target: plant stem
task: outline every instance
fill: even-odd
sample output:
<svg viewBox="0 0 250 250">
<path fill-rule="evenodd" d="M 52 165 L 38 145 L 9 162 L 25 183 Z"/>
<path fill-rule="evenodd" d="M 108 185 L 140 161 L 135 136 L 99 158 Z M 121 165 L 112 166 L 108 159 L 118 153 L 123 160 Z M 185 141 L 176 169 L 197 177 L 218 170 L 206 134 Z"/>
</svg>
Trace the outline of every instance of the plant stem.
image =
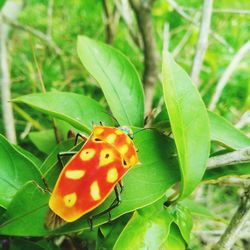
<svg viewBox="0 0 250 250">
<path fill-rule="evenodd" d="M 250 184 L 245 190 L 245 192 L 241 199 L 241 201 L 240 205 L 231 220 L 228 226 L 223 234 L 219 240 L 213 248 L 213 250 L 230 250 L 238 238 L 240 233 L 240 231 L 248 219 L 250 214 Z"/>
</svg>

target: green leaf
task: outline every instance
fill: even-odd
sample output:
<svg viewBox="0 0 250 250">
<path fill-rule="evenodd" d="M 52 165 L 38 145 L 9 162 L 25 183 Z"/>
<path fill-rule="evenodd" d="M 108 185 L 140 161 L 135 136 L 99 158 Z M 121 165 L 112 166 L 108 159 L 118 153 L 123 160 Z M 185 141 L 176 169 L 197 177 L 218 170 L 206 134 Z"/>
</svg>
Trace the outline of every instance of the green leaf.
<svg viewBox="0 0 250 250">
<path fill-rule="evenodd" d="M 23 188 L 18 191 L 9 205 L 5 213 L 1 216 L 0 221 L 0 235 L 26 236 L 43 236 L 48 234 L 44 226 L 45 216 L 49 208 L 47 207 L 49 195 L 41 190 L 34 182 L 29 182 L 23 186 Z"/>
<path fill-rule="evenodd" d="M 201 204 L 190 199 L 185 199 L 180 202 L 180 204 L 181 204 L 188 208 L 192 215 L 194 216 L 203 217 L 211 219 L 218 219 L 218 217 L 214 214 L 207 208 Z"/>
<path fill-rule="evenodd" d="M 76 128 L 87 133 L 91 132 L 93 125 L 93 123 L 98 124 L 102 122 L 107 125 L 113 125 L 113 120 L 107 112 L 99 103 L 92 99 L 88 97 L 77 94 L 64 92 L 49 92 L 45 93 L 40 93 L 27 95 L 19 97 L 13 100 L 14 102 L 23 103 L 32 107 L 44 113 L 52 116 L 59 119 L 66 121 Z"/>
<path fill-rule="evenodd" d="M 190 194 L 201 180 L 205 170 L 210 148 L 209 120 L 205 106 L 196 88 L 187 74 L 173 59 L 169 52 L 164 50 L 163 55 L 163 64 L 162 68 L 163 80 L 163 86 L 164 98 L 168 113 L 177 149 L 181 172 L 182 173 L 181 190 L 180 198 L 184 198 Z"/>
<path fill-rule="evenodd" d="M 219 181 L 224 178 L 227 178 L 231 176 L 245 177 L 246 178 L 250 176 L 250 163 L 246 163 L 242 164 L 239 164 L 221 167 L 210 169 L 206 170 L 203 180 L 205 182 L 215 183 Z"/>
<path fill-rule="evenodd" d="M 41 247 L 43 246 L 40 246 L 34 242 L 22 239 L 13 239 L 15 240 L 11 240 L 10 245 L 10 246 L 9 250 L 23 250 L 27 249 L 28 250 L 28 249 L 33 250 L 46 250 L 48 249 Z"/>
<path fill-rule="evenodd" d="M 141 82 L 135 68 L 125 55 L 117 50 L 105 44 L 96 41 L 84 36 L 79 36 L 77 43 L 77 50 L 80 60 L 89 72 L 97 81 L 100 85 L 103 91 L 110 108 L 116 118 L 121 125 L 126 125 L 142 127 L 144 119 L 144 96 Z"/>
<path fill-rule="evenodd" d="M 186 245 L 184 239 L 183 239 L 181 234 L 177 226 L 173 223 L 171 226 L 168 238 L 164 245 L 163 244 L 161 249 L 178 250 L 184 250 L 186 249 Z"/>
<path fill-rule="evenodd" d="M 15 194 L 27 181 L 32 180 L 36 181 L 41 184 L 41 174 L 34 164 L 33 161 L 28 159 L 25 155 L 18 151 L 0 134 L 0 167 L 1 165 L 0 172 L 0 205 L 6 208 Z"/>
<path fill-rule="evenodd" d="M 56 141 L 54 131 L 55 130 L 51 129 L 49 130 L 44 130 L 40 131 L 32 132 L 29 133 L 29 138 L 36 147 L 42 152 L 46 154 L 49 154 L 53 149 L 56 145 Z"/>
<path fill-rule="evenodd" d="M 100 227 L 100 231 L 99 231 L 97 240 L 96 244 L 96 249 L 113 249 L 114 247 L 115 242 L 116 244 L 117 239 L 126 225 L 128 221 L 131 217 L 131 213 L 124 215 L 117 219 L 113 222 L 105 224 L 104 225 Z"/>
<path fill-rule="evenodd" d="M 36 167 L 37 165 L 38 169 L 42 164 L 41 160 L 39 159 L 34 155 L 28 151 L 27 151 L 21 147 L 17 145 L 12 145 L 17 151 L 26 156 L 29 160 L 33 162 Z"/>
<path fill-rule="evenodd" d="M 163 242 L 167 240 L 170 228 L 173 221 L 173 218 L 169 212 L 164 207 L 162 202 L 157 202 L 157 203 L 143 209 L 136 211 L 120 235 L 116 243 L 115 242 L 114 250 L 132 249 L 136 250 L 143 249 L 160 249 Z"/>
<path fill-rule="evenodd" d="M 169 188 L 180 179 L 178 165 L 176 159 L 173 155 L 175 154 L 175 148 L 173 140 L 155 131 L 149 130 L 144 130 L 135 135 L 135 142 L 136 146 L 139 150 L 139 159 L 143 164 L 133 167 L 123 178 L 124 190 L 121 195 L 122 201 L 119 206 L 112 210 L 111 215 L 113 220 L 124 214 L 146 206 L 153 203 L 162 197 Z M 108 208 L 115 198 L 113 192 L 102 205 L 77 221 L 66 225 L 54 232 L 57 234 L 73 232 L 79 231 L 85 229 L 90 229 L 86 219 L 91 215 L 96 214 Z M 100 225 L 108 221 L 108 216 L 104 215 L 94 221 L 94 226 Z"/>
<path fill-rule="evenodd" d="M 224 145 L 232 149 L 238 150 L 239 149 L 247 147 L 250 145 L 250 138 L 246 136 L 243 132 L 236 128 L 224 118 L 212 112 L 208 112 L 210 122 L 211 134 L 211 139 Z"/>
<path fill-rule="evenodd" d="M 187 243 L 188 245 L 190 240 L 190 235 L 192 228 L 193 224 L 192 223 L 192 216 L 188 208 L 180 204 L 175 205 L 177 206 L 171 207 L 169 209 L 170 213 L 174 216 L 174 221 L 177 225 L 182 235 L 182 236 Z"/>
</svg>

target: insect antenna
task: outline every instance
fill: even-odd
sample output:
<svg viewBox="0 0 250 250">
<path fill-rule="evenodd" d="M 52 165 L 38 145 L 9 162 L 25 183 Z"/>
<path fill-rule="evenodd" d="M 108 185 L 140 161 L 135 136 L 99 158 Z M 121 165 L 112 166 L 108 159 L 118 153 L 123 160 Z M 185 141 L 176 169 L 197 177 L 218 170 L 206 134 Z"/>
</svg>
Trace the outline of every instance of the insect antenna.
<svg viewBox="0 0 250 250">
<path fill-rule="evenodd" d="M 143 129 L 138 129 L 138 130 L 134 132 L 134 135 L 145 130 L 157 130 L 154 128 L 141 128 Z"/>
</svg>

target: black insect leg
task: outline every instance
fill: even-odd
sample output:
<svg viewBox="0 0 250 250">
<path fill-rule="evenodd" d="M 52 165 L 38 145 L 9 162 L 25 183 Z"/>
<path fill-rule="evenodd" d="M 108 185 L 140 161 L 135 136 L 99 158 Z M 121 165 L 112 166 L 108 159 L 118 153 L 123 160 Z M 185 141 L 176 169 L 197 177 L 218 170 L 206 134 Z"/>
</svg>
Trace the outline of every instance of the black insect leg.
<svg viewBox="0 0 250 250">
<path fill-rule="evenodd" d="M 93 229 L 93 220 L 103 215 L 108 213 L 109 219 L 109 223 L 111 220 L 111 211 L 121 203 L 121 197 L 118 187 L 118 185 L 116 185 L 114 189 L 116 197 L 115 199 L 112 203 L 109 208 L 95 215 L 90 216 L 88 219 L 88 221 L 90 228 L 91 232 Z"/>
<path fill-rule="evenodd" d="M 62 157 L 67 156 L 72 156 L 76 154 L 78 152 L 76 151 L 72 151 L 70 152 L 62 152 L 58 153 L 57 158 L 58 156 L 58 160 L 61 165 L 62 169 L 64 166 L 64 164 L 62 160 Z"/>
<path fill-rule="evenodd" d="M 118 183 L 120 188 L 120 194 L 123 192 L 124 188 L 124 186 L 122 181 L 121 179 Z"/>
<path fill-rule="evenodd" d="M 88 138 L 85 136 L 79 133 L 77 133 L 75 139 L 75 144 L 74 142 L 75 147 L 78 143 L 79 136 L 81 138 L 82 138 L 83 141 L 87 141 Z"/>
</svg>

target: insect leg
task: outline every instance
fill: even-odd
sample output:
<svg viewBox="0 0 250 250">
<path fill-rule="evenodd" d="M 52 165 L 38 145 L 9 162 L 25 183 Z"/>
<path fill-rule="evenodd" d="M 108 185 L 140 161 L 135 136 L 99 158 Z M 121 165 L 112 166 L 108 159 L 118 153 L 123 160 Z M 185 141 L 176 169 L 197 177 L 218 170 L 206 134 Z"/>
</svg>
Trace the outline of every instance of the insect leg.
<svg viewBox="0 0 250 250">
<path fill-rule="evenodd" d="M 64 164 L 62 160 L 62 157 L 67 156 L 72 156 L 76 154 L 78 152 L 76 151 L 72 151 L 70 152 L 62 152 L 58 153 L 57 158 L 58 156 L 58 160 L 61 165 L 62 169 L 64 166 Z"/>
<path fill-rule="evenodd" d="M 120 188 L 120 193 L 122 193 L 124 189 L 124 186 L 122 181 L 121 179 L 118 183 Z"/>
<path fill-rule="evenodd" d="M 74 142 L 75 147 L 78 143 L 79 136 L 80 137 L 84 140 L 82 141 L 87 141 L 88 138 L 85 136 L 79 133 L 77 133 L 75 139 L 75 144 Z"/>
<path fill-rule="evenodd" d="M 114 189 L 116 197 L 115 199 L 110 206 L 110 207 L 103 211 L 95 215 L 90 216 L 88 220 L 88 222 L 90 226 L 90 230 L 92 231 L 93 227 L 93 220 L 103 215 L 108 213 L 109 219 L 109 223 L 111 220 L 111 214 L 110 212 L 121 203 L 121 197 L 118 187 L 118 185 L 116 185 Z"/>
</svg>

